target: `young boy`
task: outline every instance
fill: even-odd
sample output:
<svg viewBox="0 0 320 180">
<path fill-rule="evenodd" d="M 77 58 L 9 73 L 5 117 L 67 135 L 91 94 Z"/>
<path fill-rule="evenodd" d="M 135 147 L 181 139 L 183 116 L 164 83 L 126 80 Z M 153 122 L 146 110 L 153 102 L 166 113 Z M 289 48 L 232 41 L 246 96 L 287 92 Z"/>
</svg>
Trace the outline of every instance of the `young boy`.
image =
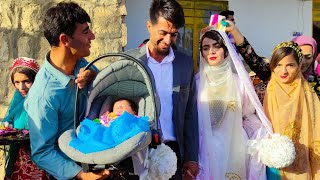
<svg viewBox="0 0 320 180">
<path fill-rule="evenodd" d="M 77 4 L 72 2 L 61 2 L 46 11 L 43 22 L 43 32 L 50 45 L 50 50 L 46 56 L 44 63 L 38 73 L 25 101 L 24 106 L 29 116 L 28 120 L 30 131 L 30 138 L 32 159 L 38 167 L 46 171 L 57 179 L 103 179 L 108 177 L 110 173 L 107 169 L 97 172 L 87 172 L 83 171 L 81 166 L 66 156 L 61 150 L 58 145 L 58 139 L 66 130 L 73 129 L 74 119 L 74 109 L 73 105 L 75 101 L 76 86 L 84 89 L 79 98 L 82 102 L 79 110 L 80 114 L 84 114 L 87 95 L 86 89 L 98 71 L 96 68 L 84 71 L 82 70 L 88 63 L 84 57 L 90 56 L 90 42 L 96 38 L 89 26 L 91 20 L 86 11 Z"/>
</svg>

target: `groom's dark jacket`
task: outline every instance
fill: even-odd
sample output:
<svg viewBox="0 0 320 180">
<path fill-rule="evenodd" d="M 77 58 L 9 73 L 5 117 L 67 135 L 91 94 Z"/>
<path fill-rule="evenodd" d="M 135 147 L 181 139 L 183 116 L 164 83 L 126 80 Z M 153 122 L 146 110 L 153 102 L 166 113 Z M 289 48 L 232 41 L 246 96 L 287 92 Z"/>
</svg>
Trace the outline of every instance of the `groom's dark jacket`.
<svg viewBox="0 0 320 180">
<path fill-rule="evenodd" d="M 172 96 L 173 104 L 173 109 L 172 116 L 176 137 L 179 147 L 181 159 L 183 162 L 192 161 L 198 162 L 199 139 L 198 126 L 198 122 L 197 105 L 196 98 L 197 98 L 194 78 L 193 67 L 193 61 L 191 57 L 181 52 L 174 50 L 174 54 L 175 58 L 172 63 L 173 65 L 173 92 Z M 148 68 L 147 64 L 146 47 L 144 46 L 140 48 L 127 51 L 125 53 L 134 57 L 141 60 Z"/>
</svg>

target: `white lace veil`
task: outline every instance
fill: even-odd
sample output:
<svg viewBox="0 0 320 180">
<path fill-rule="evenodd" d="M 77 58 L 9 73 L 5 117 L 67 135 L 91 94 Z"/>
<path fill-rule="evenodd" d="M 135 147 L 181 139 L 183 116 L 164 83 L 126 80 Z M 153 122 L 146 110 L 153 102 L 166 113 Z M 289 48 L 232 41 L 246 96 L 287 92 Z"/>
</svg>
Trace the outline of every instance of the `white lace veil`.
<svg viewBox="0 0 320 180">
<path fill-rule="evenodd" d="M 199 74 L 200 77 L 198 85 L 198 104 L 199 124 L 200 140 L 200 153 L 202 154 L 199 159 L 201 168 L 203 168 L 203 172 L 210 172 L 210 174 L 204 175 L 199 179 L 210 179 L 211 174 L 215 174 L 214 179 L 223 179 L 228 176 L 228 172 L 244 172 L 247 170 L 238 170 L 242 167 L 246 167 L 246 165 L 241 163 L 245 162 L 246 151 L 246 143 L 245 138 L 241 137 L 243 130 L 242 116 L 243 116 L 240 91 L 238 87 L 239 81 L 244 85 L 244 92 L 254 107 L 257 115 L 263 125 L 265 130 L 255 135 L 255 138 L 264 138 L 267 132 L 272 135 L 272 125 L 264 113 L 262 106 L 257 96 L 250 78 L 243 65 L 241 60 L 225 32 L 213 29 L 210 26 L 201 31 L 201 38 L 205 32 L 213 30 L 218 32 L 221 36 L 228 50 L 228 55 L 222 64 L 218 66 L 209 66 L 200 53 Z M 246 173 L 240 174 L 236 176 L 242 178 L 246 178 Z M 219 168 L 207 169 L 214 166 L 219 161 Z M 219 139 L 212 144 L 210 137 Z M 234 173 L 230 173 L 231 178 L 233 178 Z M 214 148 L 214 150 L 209 150 Z"/>
</svg>

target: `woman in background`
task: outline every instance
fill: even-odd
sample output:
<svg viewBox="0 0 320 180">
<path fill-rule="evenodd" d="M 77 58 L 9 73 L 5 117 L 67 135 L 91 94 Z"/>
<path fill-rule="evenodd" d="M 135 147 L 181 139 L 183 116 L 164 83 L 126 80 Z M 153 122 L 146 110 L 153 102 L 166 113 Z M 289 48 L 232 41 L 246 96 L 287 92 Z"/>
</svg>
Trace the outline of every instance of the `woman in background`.
<svg viewBox="0 0 320 180">
<path fill-rule="evenodd" d="M 15 87 L 15 91 L 8 109 L 6 114 L 2 122 L 7 122 L 13 125 L 13 128 L 18 129 L 29 129 L 28 120 L 28 115 L 25 110 L 23 106 L 25 98 L 34 81 L 36 75 L 39 69 L 38 63 L 33 59 L 25 57 L 19 57 L 13 61 L 11 68 L 10 66 L 11 81 L 14 87 Z M 8 156 L 6 160 L 6 179 L 48 179 L 46 172 L 40 169 L 34 164 L 30 158 L 30 143 L 16 143 L 11 145 L 10 146 Z"/>
<path fill-rule="evenodd" d="M 279 170 L 277 169 L 268 169 L 268 179 L 272 180 L 276 179 L 305 180 L 313 180 L 320 179 L 320 102 L 314 90 L 303 76 L 301 69 L 303 58 L 303 54 L 301 49 L 297 43 L 296 43 L 290 41 L 281 43 L 275 47 L 270 63 L 270 68 L 272 72 L 271 78 L 268 84 L 266 94 L 264 100 L 264 109 L 269 119 L 271 120 L 274 132 L 279 134 L 288 136 L 294 142 L 296 153 L 296 157 L 294 163 L 287 167 Z"/>
<path fill-rule="evenodd" d="M 270 62 L 259 56 L 255 52 L 253 48 L 249 43 L 247 39 L 243 36 L 237 27 L 230 21 L 226 21 L 230 24 L 226 29 L 226 31 L 231 33 L 234 39 L 236 47 L 238 51 L 244 59 L 249 66 L 252 71 L 254 71 L 259 78 L 262 82 L 255 86 L 256 91 L 262 103 L 268 82 L 271 76 Z M 299 36 L 291 40 L 297 43 L 301 47 L 303 56 L 302 61 L 302 73 L 306 80 L 310 83 L 314 90 L 320 98 L 320 74 L 317 74 L 314 67 L 317 51 L 316 53 L 317 44 L 315 40 L 311 37 L 307 36 Z"/>
</svg>

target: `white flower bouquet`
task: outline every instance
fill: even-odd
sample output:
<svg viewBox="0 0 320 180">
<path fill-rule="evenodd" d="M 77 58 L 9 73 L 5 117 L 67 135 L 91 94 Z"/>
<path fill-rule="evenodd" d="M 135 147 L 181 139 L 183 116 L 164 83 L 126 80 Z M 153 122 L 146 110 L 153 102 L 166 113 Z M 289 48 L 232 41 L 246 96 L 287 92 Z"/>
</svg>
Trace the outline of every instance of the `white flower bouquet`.
<svg viewBox="0 0 320 180">
<path fill-rule="evenodd" d="M 149 155 L 149 162 L 148 179 L 155 180 L 167 180 L 172 177 L 175 173 L 177 169 L 177 157 L 176 155 L 171 148 L 164 144 L 162 144 L 157 146 L 157 149 L 151 149 Z"/>
<path fill-rule="evenodd" d="M 271 138 L 266 138 L 259 140 L 250 140 L 249 142 L 248 153 L 254 156 L 257 152 L 259 157 L 259 158 L 262 163 L 269 167 L 278 168 L 282 168 L 286 167 L 290 165 L 294 162 L 296 154 L 294 145 L 292 141 L 289 137 L 283 135 L 277 134 L 273 134 L 272 133 Z"/>
</svg>

